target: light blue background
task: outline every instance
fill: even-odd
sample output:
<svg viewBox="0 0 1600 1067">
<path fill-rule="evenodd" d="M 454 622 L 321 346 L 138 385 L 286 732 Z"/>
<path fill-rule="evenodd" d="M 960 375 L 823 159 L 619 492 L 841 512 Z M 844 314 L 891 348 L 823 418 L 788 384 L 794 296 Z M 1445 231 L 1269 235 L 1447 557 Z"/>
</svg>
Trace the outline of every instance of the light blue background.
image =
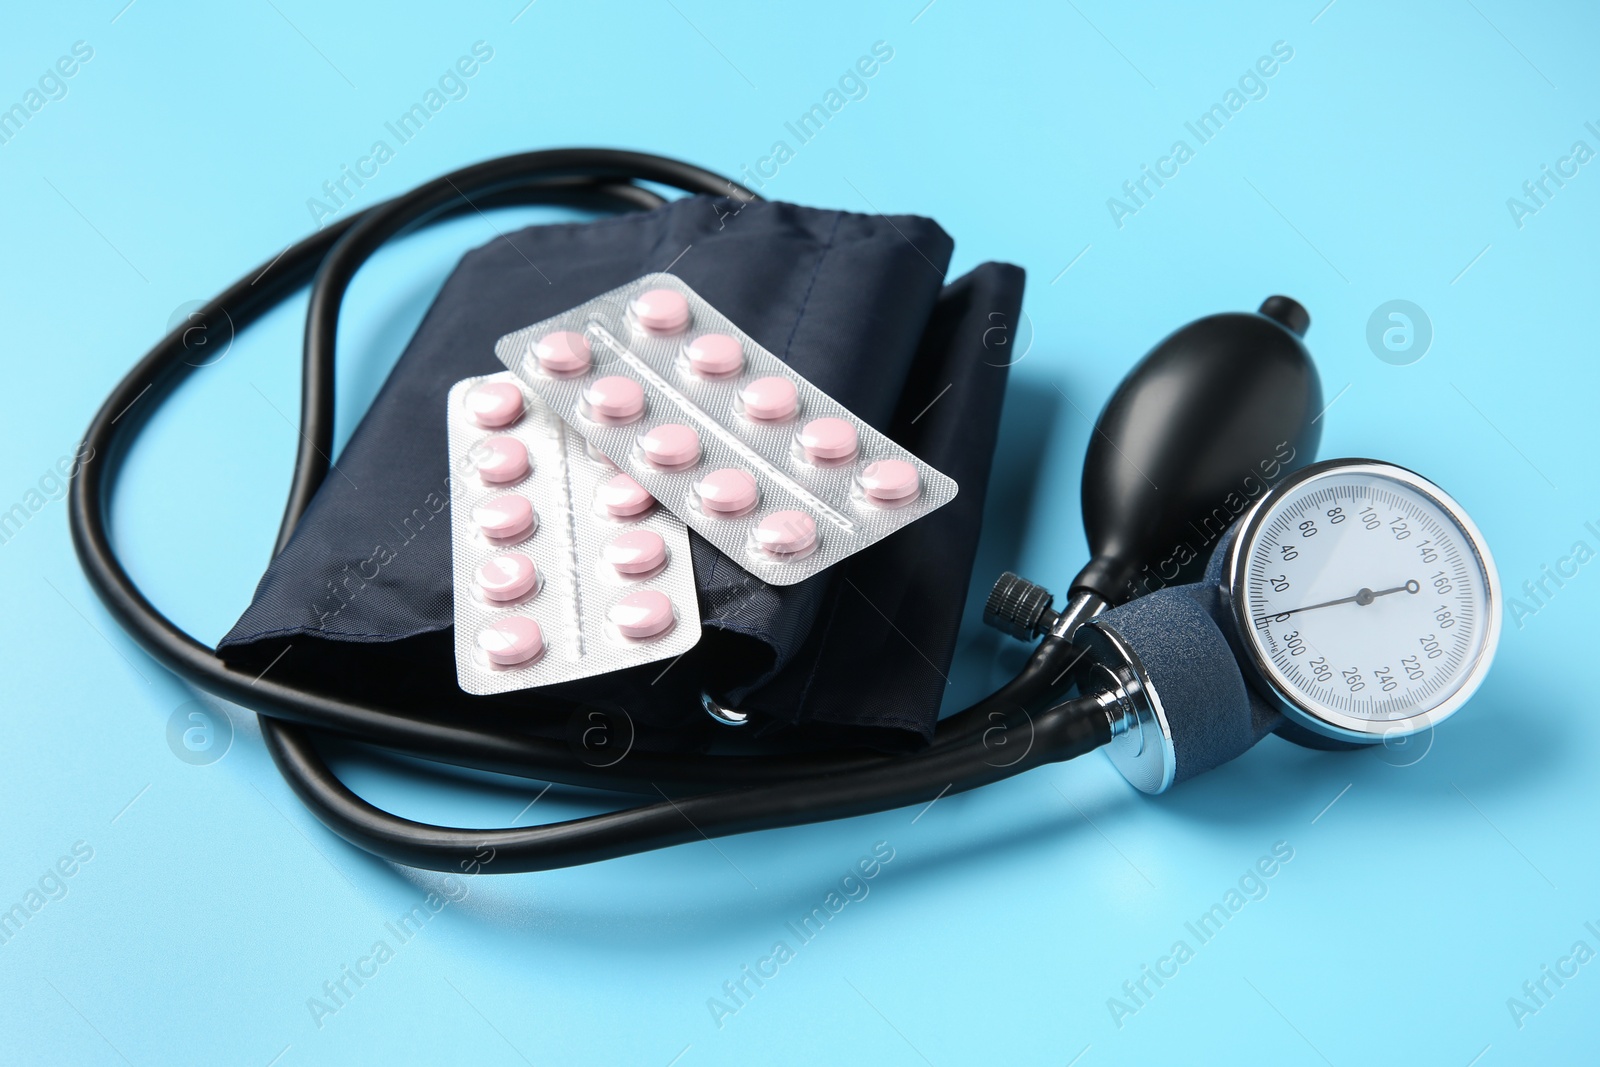
<svg viewBox="0 0 1600 1067">
<path fill-rule="evenodd" d="M 1058 589 L 1083 561 L 1077 475 L 1092 416 L 1129 365 L 1176 325 L 1283 291 L 1305 302 L 1328 399 L 1323 455 L 1372 455 L 1421 469 L 1459 497 L 1484 529 L 1512 595 L 1583 540 L 1600 549 L 1594 422 L 1600 173 L 1589 163 L 1519 228 L 1506 203 L 1600 121 L 1593 8 L 1490 0 L 1138 6 L 1085 0 L 1056 9 L 950 0 L 764 7 L 677 0 L 586 6 L 565 0 L 342 6 L 285 0 L 10 5 L 0 37 L 0 107 L 12 104 L 77 40 L 94 56 L 0 151 L 0 311 L 4 325 L 0 510 L 20 500 L 74 444 L 102 397 L 186 302 L 206 297 L 312 228 L 307 202 L 480 39 L 494 58 L 358 195 L 362 207 L 464 163 L 531 148 L 593 143 L 669 153 L 730 174 L 755 161 L 878 40 L 895 56 L 764 189 L 801 204 L 932 215 L 958 239 L 954 272 L 994 257 L 1027 267 L 1030 347 L 1016 369 L 974 593 L 1010 565 Z M 120 634 L 76 569 L 61 502 L 48 502 L 0 550 L 5 731 L 0 739 L 0 906 L 10 906 L 80 840 L 94 855 L 0 952 L 0 1061 L 23 1063 L 884 1063 L 1527 1063 L 1593 1058 L 1600 962 L 1588 963 L 1518 1028 L 1506 1001 L 1600 925 L 1594 654 L 1600 563 L 1590 563 L 1519 626 L 1509 616 L 1496 668 L 1478 697 L 1425 748 L 1312 754 L 1271 739 L 1231 766 L 1153 801 L 1133 792 L 1098 755 L 915 810 L 698 845 L 552 874 L 478 878 L 318 1028 L 306 1001 L 386 934 L 383 925 L 444 884 L 345 847 L 299 807 L 264 755 L 252 716 L 231 707 L 232 749 L 207 767 L 176 759 L 165 729 L 192 694 Z M 199 637 L 214 642 L 241 611 L 268 556 L 294 451 L 302 297 L 249 332 L 167 406 L 132 456 L 115 512 L 118 544 L 154 601 Z M 342 335 L 339 418 L 347 434 L 460 253 L 496 233 L 475 217 L 386 249 L 357 282 Z M 405 815 L 490 826 L 596 809 L 521 781 L 419 776 L 353 757 L 341 764 L 356 789 Z M 1105 203 L 1280 40 L 1294 58 L 1121 229 Z M 720 1029 L 706 1002 L 762 956 L 879 840 L 896 859 Z M 948 706 L 960 706 L 1010 675 L 1022 650 L 981 629 L 972 596 Z M 1395 367 L 1367 347 L 1368 316 L 1392 298 L 1424 307 L 1435 336 L 1422 361 Z M 1185 929 L 1278 841 L 1295 857 L 1205 946 Z M 1182 937 L 1196 955 L 1119 1029 L 1106 1002 Z M 552 215 L 497 216 L 501 229 Z"/>
</svg>

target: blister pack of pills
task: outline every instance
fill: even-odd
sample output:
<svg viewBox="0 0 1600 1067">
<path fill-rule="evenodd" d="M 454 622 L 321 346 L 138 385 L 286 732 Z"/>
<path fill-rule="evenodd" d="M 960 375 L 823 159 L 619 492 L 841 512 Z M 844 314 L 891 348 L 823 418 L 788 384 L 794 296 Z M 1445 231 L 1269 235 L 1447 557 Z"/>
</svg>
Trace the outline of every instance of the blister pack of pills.
<svg viewBox="0 0 1600 1067">
<path fill-rule="evenodd" d="M 460 381 L 449 392 L 448 415 L 456 666 L 460 688 L 474 695 L 504 692 L 591 676 L 680 655 L 699 642 L 701 627 L 686 526 L 606 460 L 589 455 L 584 440 L 512 374 L 504 373 Z"/>
<path fill-rule="evenodd" d="M 680 279 L 664 273 L 647 276 L 499 340 L 495 353 L 593 446 L 687 524 L 751 574 L 772 585 L 792 585 L 846 558 L 952 500 L 957 484 L 873 428 L 755 342 Z"/>
</svg>

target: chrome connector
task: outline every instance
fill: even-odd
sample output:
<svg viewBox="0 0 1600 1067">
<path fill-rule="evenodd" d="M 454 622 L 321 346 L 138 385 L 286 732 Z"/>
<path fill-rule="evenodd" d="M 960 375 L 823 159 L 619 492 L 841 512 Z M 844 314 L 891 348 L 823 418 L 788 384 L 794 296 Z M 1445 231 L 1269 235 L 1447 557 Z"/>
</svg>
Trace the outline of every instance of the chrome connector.
<svg viewBox="0 0 1600 1067">
<path fill-rule="evenodd" d="M 1110 684 L 1110 688 L 1101 691 L 1096 697 L 1097 703 L 1106 716 L 1110 734 L 1113 740 L 1138 727 L 1138 714 L 1128 695 L 1110 672 L 1100 668 Z"/>
<path fill-rule="evenodd" d="M 1117 629 L 1103 622 L 1095 622 L 1081 628 L 1078 641 L 1092 661 L 1080 686 L 1082 692 L 1095 692 L 1101 709 L 1105 712 L 1112 739 L 1104 750 L 1118 770 L 1140 791 L 1154 795 L 1165 791 L 1175 781 L 1176 757 L 1169 719 L 1141 661 Z"/>
<path fill-rule="evenodd" d="M 1073 640 L 1081 626 L 1108 609 L 1108 603 L 1096 593 L 1086 590 L 1077 590 L 1070 595 L 1064 608 L 1057 616 L 1049 631 L 1052 635 L 1069 641 Z"/>
<path fill-rule="evenodd" d="M 700 703 L 702 707 L 712 719 L 722 725 L 732 727 L 743 727 L 749 723 L 749 713 L 725 705 L 713 697 L 707 691 L 702 690 Z"/>
</svg>

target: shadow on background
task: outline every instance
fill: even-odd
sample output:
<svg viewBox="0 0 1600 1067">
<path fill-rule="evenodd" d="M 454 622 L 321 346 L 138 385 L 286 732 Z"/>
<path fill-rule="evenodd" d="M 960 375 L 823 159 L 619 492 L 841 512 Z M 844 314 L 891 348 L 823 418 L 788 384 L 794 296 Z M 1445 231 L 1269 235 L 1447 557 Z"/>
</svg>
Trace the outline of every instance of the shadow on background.
<svg viewBox="0 0 1600 1067">
<path fill-rule="evenodd" d="M 1078 486 L 1045 486 L 1041 480 L 1047 450 L 1058 445 L 1063 432 L 1063 397 L 1050 383 L 1013 374 L 1008 387 L 985 505 L 984 524 L 968 586 L 965 631 L 958 642 L 952 665 L 951 686 L 943 707 L 945 714 L 971 704 L 1016 674 L 1030 653 L 1029 646 L 976 623 L 991 586 L 1002 572 L 1017 568 L 1040 501 L 1048 493 L 1077 495 Z"/>
<path fill-rule="evenodd" d="M 739 950 L 764 942 L 788 920 L 807 914 L 878 840 L 887 840 L 898 853 L 887 869 L 896 883 L 937 881 L 950 873 L 991 867 L 1041 844 L 1090 846 L 1091 827 L 1035 774 L 1029 786 L 1014 785 L 1005 799 L 983 791 L 946 797 L 937 802 L 955 829 L 936 830 L 913 821 L 919 805 L 897 810 L 886 828 L 884 814 L 764 832 L 785 836 L 781 850 L 743 834 L 605 862 L 598 868 L 583 867 L 517 876 L 493 874 L 493 861 L 486 862 L 483 877 L 465 877 L 470 892 L 451 912 L 485 933 L 538 946 L 556 941 L 629 956 L 687 945 L 725 944 Z M 467 823 L 466 811 L 506 810 L 497 825 L 508 825 L 545 784 L 419 761 L 330 740 L 320 746 L 341 777 L 360 792 L 381 778 L 383 793 L 406 797 L 402 816 Z M 553 785 L 516 823 L 534 826 L 647 802 L 647 798 Z M 343 867 L 350 864 L 402 891 L 434 891 L 446 881 L 445 873 L 415 871 L 376 858 L 329 836 L 324 845 Z M 593 870 L 605 871 L 606 889 L 595 892 Z M 1114 807 L 1137 799 L 1130 793 L 1106 801 Z M 1019 793 L 1038 795 L 1040 802 L 1019 801 Z"/>
</svg>

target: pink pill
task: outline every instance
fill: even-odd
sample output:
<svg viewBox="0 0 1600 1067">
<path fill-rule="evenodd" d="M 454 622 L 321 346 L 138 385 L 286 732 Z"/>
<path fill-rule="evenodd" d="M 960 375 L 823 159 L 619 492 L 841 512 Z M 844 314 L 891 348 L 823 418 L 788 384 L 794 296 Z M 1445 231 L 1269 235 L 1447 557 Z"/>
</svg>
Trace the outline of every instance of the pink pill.
<svg viewBox="0 0 1600 1067">
<path fill-rule="evenodd" d="M 858 450 L 858 436 L 856 428 L 846 420 L 835 418 L 820 418 L 808 422 L 796 436 L 807 459 L 812 460 L 835 460 L 854 456 Z"/>
<path fill-rule="evenodd" d="M 762 520 L 755 529 L 753 536 L 758 547 L 768 554 L 776 556 L 790 556 L 809 551 L 817 542 L 815 521 L 803 511 L 785 510 L 772 513 Z"/>
<path fill-rule="evenodd" d="M 468 392 L 465 398 L 465 405 L 469 418 L 479 427 L 499 429 L 514 424 L 524 413 L 524 397 L 520 388 L 511 382 L 493 382 L 480 385 Z"/>
<path fill-rule="evenodd" d="M 724 334 L 704 334 L 694 340 L 685 350 L 691 369 L 703 376 L 723 377 L 739 371 L 743 364 L 742 347 L 735 338 Z"/>
<path fill-rule="evenodd" d="M 491 484 L 502 484 L 514 482 L 524 477 L 531 467 L 527 447 L 518 438 L 507 436 L 494 436 L 482 441 L 475 451 L 477 472 L 484 482 Z"/>
<path fill-rule="evenodd" d="M 584 400 L 591 412 L 603 418 L 618 421 L 631 421 L 641 415 L 646 404 L 642 385 L 630 378 L 619 376 L 607 376 L 592 382 L 584 391 Z"/>
<path fill-rule="evenodd" d="M 502 540 L 524 536 L 536 528 L 538 519 L 530 503 L 525 497 L 509 493 L 494 498 L 472 509 L 472 518 L 486 536 Z"/>
<path fill-rule="evenodd" d="M 673 626 L 675 618 L 671 602 L 667 596 L 657 590 L 641 590 L 626 595 L 616 602 L 608 611 L 608 618 L 623 636 L 634 639 L 652 638 L 661 635 Z"/>
<path fill-rule="evenodd" d="M 862 472 L 858 479 L 869 502 L 884 504 L 896 504 L 904 502 L 916 496 L 920 489 L 920 479 L 916 468 L 907 462 L 896 460 L 882 460 L 869 464 Z"/>
<path fill-rule="evenodd" d="M 793 415 L 797 407 L 798 397 L 797 388 L 790 380 L 780 377 L 766 377 L 752 381 L 742 389 L 739 395 L 746 415 L 754 419 L 767 420 L 783 419 Z"/>
<path fill-rule="evenodd" d="M 507 616 L 479 632 L 477 642 L 491 663 L 501 666 L 514 666 L 529 662 L 542 654 L 544 647 L 542 632 L 537 622 L 522 616 Z"/>
<path fill-rule="evenodd" d="M 590 344 L 582 334 L 566 331 L 560 331 L 546 335 L 533 345 L 533 352 L 543 370 L 548 373 L 559 375 L 573 375 L 585 372 L 590 368 L 592 356 Z"/>
<path fill-rule="evenodd" d="M 607 514 L 618 519 L 635 516 L 649 509 L 655 502 L 653 497 L 628 475 L 619 473 L 597 489 L 597 499 Z"/>
<path fill-rule="evenodd" d="M 519 553 L 509 553 L 493 557 L 480 566 L 476 573 L 476 581 L 485 598 L 492 601 L 501 602 L 518 599 L 534 589 L 538 582 L 538 574 L 534 563 L 526 556 Z"/>
<path fill-rule="evenodd" d="M 734 468 L 724 468 L 709 473 L 694 486 L 704 511 L 719 516 L 732 516 L 746 512 L 756 504 L 759 494 L 755 478 L 748 472 Z"/>
<path fill-rule="evenodd" d="M 667 550 L 664 539 L 657 533 L 647 530 L 633 530 L 621 534 L 610 541 L 602 550 L 602 559 L 619 573 L 625 575 L 649 574 L 659 568 L 666 562 Z"/>
<path fill-rule="evenodd" d="M 655 289 L 645 292 L 633 300 L 632 307 L 636 319 L 643 328 L 653 333 L 668 334 L 678 332 L 688 324 L 690 314 L 687 300 L 678 292 L 668 289 Z"/>
<path fill-rule="evenodd" d="M 693 428 L 679 424 L 661 424 L 638 438 L 638 445 L 645 458 L 651 465 L 664 470 L 681 470 L 698 462 L 701 452 L 700 438 Z"/>
</svg>

